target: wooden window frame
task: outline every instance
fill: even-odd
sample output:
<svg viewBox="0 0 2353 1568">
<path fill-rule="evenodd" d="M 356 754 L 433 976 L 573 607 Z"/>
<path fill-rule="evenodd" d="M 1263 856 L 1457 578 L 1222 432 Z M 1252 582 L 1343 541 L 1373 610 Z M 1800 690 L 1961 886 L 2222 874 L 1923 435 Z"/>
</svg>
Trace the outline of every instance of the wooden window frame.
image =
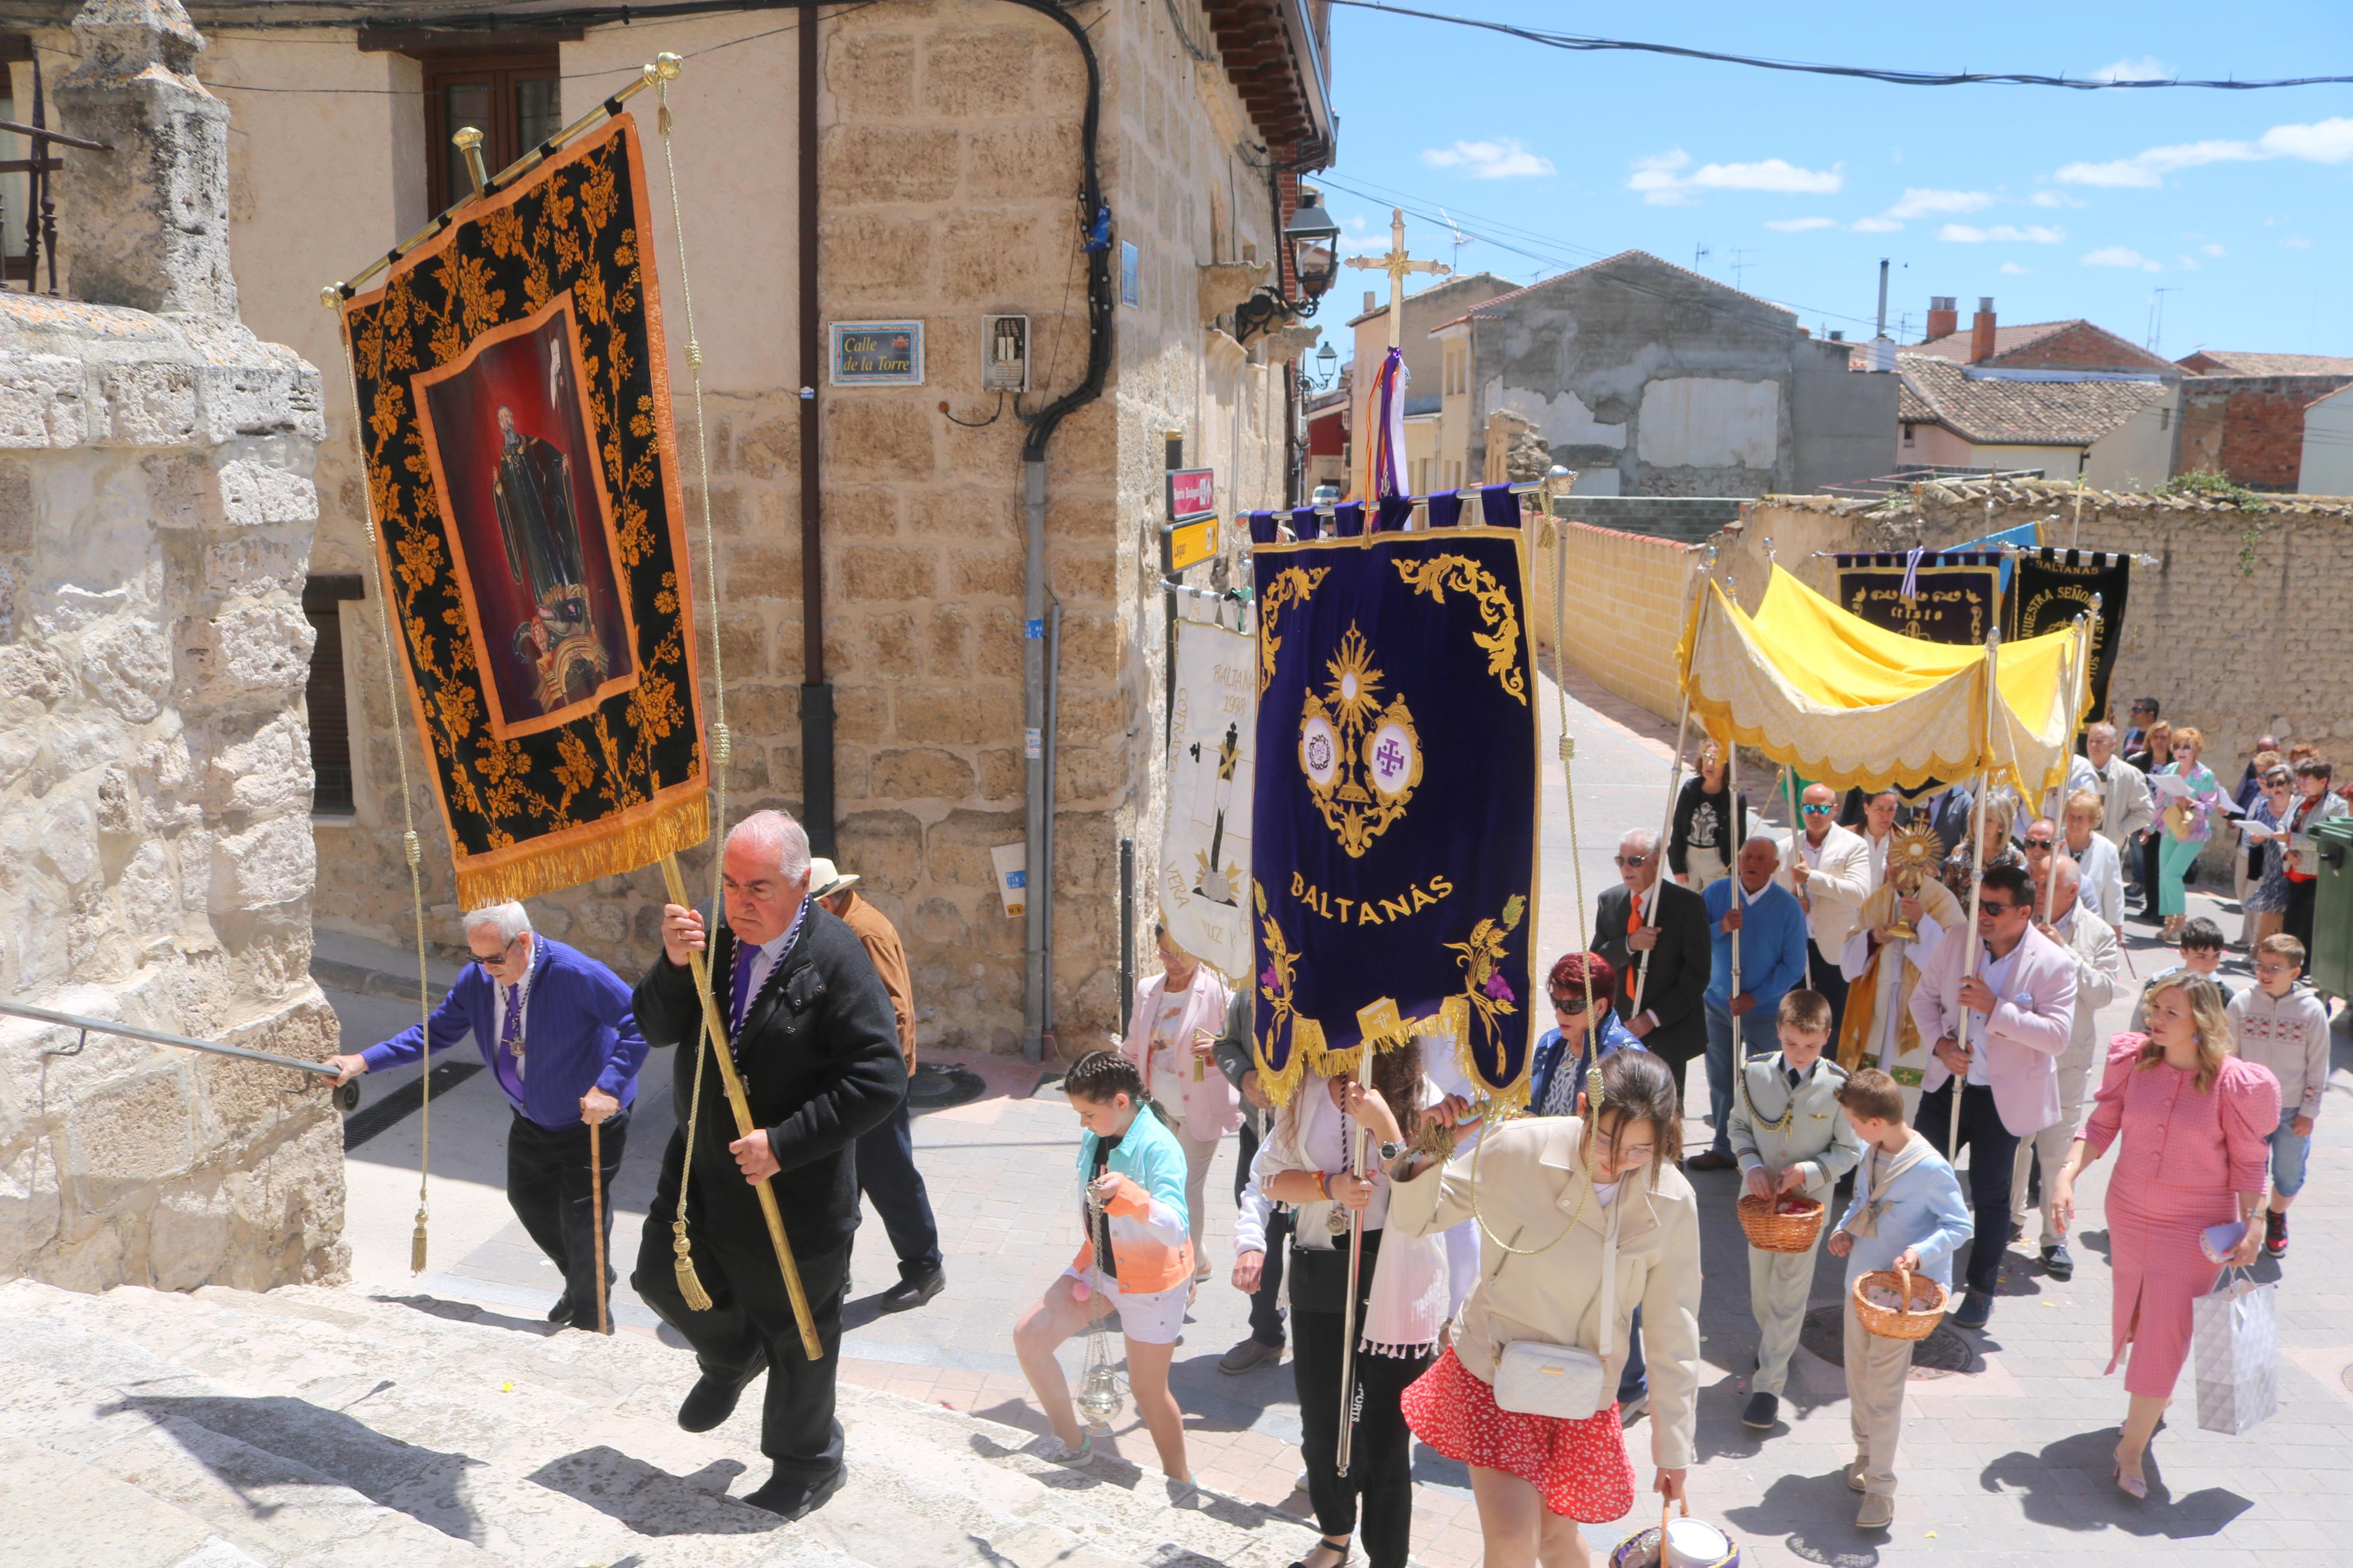
<svg viewBox="0 0 2353 1568">
<path fill-rule="evenodd" d="M 423 68 L 429 211 L 443 212 L 468 192 L 450 187 L 449 137 L 461 127 L 448 113 L 448 89 L 459 85 L 486 85 L 491 89 L 491 109 L 490 122 L 477 127 L 484 132 L 483 154 L 487 170 L 493 174 L 520 158 L 530 147 L 522 141 L 516 89 L 521 82 L 560 77 L 560 49 L 553 41 L 541 45 L 506 45 L 484 50 L 439 50 L 417 55 Z"/>
<path fill-rule="evenodd" d="M 350 820 L 357 816 L 357 743 L 351 721 L 353 710 L 340 635 L 343 605 L 364 600 L 363 576 L 356 573 L 311 574 L 304 582 L 301 606 L 318 637 L 305 686 L 306 710 L 315 784 L 311 816 L 333 821 Z M 322 700 L 332 700 L 337 709 L 322 725 Z M 322 770 L 322 739 L 330 753 L 323 761 L 324 770 L 341 769 L 340 782 Z M 336 736 L 343 739 L 340 762 L 332 755 Z M 334 672 L 331 689 L 325 677 L 330 667 Z"/>
</svg>

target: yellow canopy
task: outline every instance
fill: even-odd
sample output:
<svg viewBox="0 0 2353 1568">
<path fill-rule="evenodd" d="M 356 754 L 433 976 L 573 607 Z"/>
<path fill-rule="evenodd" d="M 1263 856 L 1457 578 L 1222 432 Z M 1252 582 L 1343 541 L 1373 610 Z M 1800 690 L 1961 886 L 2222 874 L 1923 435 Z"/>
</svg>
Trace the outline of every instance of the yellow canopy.
<svg viewBox="0 0 2353 1568">
<path fill-rule="evenodd" d="M 1713 580 L 1707 584 L 1679 650 L 1690 708 L 1714 736 L 1753 747 L 1807 778 L 1838 787 L 1915 789 L 1932 780 L 1957 781 L 1981 773 L 2007 777 L 2030 802 L 2063 782 L 2074 724 L 2089 701 L 2088 684 L 2080 678 L 2085 634 L 2072 627 L 1989 649 L 1927 642 L 1874 626 L 1820 595 L 1776 565 L 1756 616 L 1744 613 Z M 1988 704 L 1985 674 L 1993 661 L 2000 701 Z"/>
</svg>

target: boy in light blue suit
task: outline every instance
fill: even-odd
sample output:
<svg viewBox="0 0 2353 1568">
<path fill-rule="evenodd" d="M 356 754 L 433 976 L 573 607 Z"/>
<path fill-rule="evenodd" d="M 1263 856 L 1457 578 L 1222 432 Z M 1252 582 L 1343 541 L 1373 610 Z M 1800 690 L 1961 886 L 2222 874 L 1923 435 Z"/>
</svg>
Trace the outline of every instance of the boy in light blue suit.
<svg viewBox="0 0 2353 1568">
<path fill-rule="evenodd" d="M 1903 1092 L 1891 1077 L 1875 1068 L 1853 1073 L 1836 1096 L 1864 1150 L 1852 1204 L 1828 1243 L 1831 1255 L 1846 1258 L 1844 1358 L 1857 1458 L 1845 1471 L 1850 1487 L 1865 1494 L 1855 1521 L 1860 1530 L 1884 1530 L 1893 1523 L 1895 1484 L 1894 1464 L 1913 1342 L 1873 1336 L 1863 1327 L 1852 1300 L 1855 1284 L 1868 1274 L 1901 1268 L 1950 1287 L 1955 1252 L 1973 1236 L 1971 1211 L 1949 1163 L 1904 1121 Z"/>
</svg>

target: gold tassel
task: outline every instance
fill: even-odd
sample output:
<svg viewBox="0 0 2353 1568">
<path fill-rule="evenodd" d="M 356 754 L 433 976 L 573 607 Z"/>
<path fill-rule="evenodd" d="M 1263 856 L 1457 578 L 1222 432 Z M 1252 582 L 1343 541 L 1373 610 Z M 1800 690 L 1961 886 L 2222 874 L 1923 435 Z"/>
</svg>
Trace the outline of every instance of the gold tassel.
<svg viewBox="0 0 2353 1568">
<path fill-rule="evenodd" d="M 425 1208 L 420 1205 L 412 1237 L 411 1258 L 411 1272 L 420 1274 L 427 1269 L 427 1215 Z"/>
<path fill-rule="evenodd" d="M 713 1303 L 698 1278 L 691 1259 L 685 1222 L 681 1218 L 673 1221 L 674 1239 L 674 1269 L 681 1295 L 690 1310 L 700 1312 L 711 1310 Z"/>
</svg>

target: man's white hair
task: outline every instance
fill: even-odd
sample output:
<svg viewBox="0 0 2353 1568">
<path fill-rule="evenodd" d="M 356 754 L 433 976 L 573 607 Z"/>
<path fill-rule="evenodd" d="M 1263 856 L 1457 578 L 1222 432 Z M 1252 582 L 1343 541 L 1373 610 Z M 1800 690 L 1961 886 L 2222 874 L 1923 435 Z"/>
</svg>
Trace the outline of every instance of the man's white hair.
<svg viewBox="0 0 2353 1568">
<path fill-rule="evenodd" d="M 1744 852 L 1749 847 L 1761 846 L 1770 851 L 1777 864 L 1781 860 L 1783 845 L 1778 837 L 1764 832 L 1757 832 L 1752 834 L 1743 846 Z"/>
<path fill-rule="evenodd" d="M 742 820 L 727 834 L 726 844 L 731 847 L 739 840 L 754 846 L 774 847 L 779 874 L 787 882 L 798 881 L 808 873 L 811 857 L 807 832 L 791 816 L 780 811 L 770 809 L 754 812 Z"/>
<path fill-rule="evenodd" d="M 512 945 L 515 939 L 532 930 L 529 915 L 521 902 L 506 901 L 467 911 L 462 917 L 463 928 L 470 937 L 474 931 L 484 926 L 495 927 L 502 945 Z"/>
<path fill-rule="evenodd" d="M 1647 858 L 1656 847 L 1658 836 L 1655 830 L 1645 827 L 1633 827 L 1622 834 L 1618 845 L 1621 851 L 1630 850 L 1634 854 Z"/>
</svg>

